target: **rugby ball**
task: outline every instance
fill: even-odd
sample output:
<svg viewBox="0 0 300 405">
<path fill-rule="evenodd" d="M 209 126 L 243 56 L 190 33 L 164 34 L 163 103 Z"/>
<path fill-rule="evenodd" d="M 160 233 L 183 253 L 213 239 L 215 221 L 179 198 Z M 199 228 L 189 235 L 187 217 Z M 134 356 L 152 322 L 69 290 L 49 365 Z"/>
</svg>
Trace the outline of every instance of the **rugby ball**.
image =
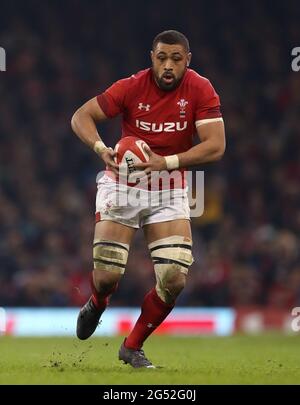
<svg viewBox="0 0 300 405">
<path fill-rule="evenodd" d="M 146 151 L 144 147 L 149 147 L 146 142 L 136 137 L 132 136 L 128 136 L 121 139 L 116 145 L 114 150 L 116 151 L 115 161 L 119 166 L 121 171 L 127 171 L 127 175 L 130 176 L 136 172 L 135 163 L 147 162 L 149 160 L 149 156 Z M 135 176 L 131 176 L 132 179 Z"/>
</svg>

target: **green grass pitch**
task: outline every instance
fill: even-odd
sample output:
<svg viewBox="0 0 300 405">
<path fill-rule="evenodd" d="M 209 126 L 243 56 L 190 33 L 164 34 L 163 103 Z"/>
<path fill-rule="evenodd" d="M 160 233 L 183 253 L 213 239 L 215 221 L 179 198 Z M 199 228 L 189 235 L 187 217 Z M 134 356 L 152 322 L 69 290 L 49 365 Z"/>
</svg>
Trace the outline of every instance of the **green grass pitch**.
<svg viewBox="0 0 300 405">
<path fill-rule="evenodd" d="M 146 343 L 144 347 L 147 357 L 161 368 L 137 370 L 123 364 L 118 360 L 117 355 L 122 338 L 93 338 L 82 342 L 74 338 L 22 338 L 0 337 L 0 384 L 147 384 L 300 384 L 300 335 L 287 336 L 272 334 L 259 336 L 205 337 L 165 337 L 153 336 Z"/>
</svg>

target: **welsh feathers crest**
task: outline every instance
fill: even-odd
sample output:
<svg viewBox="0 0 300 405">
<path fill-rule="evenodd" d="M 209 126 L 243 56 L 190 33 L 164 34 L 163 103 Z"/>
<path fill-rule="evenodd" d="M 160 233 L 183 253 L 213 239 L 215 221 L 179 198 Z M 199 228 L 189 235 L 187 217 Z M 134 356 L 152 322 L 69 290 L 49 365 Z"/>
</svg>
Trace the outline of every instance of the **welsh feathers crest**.
<svg viewBox="0 0 300 405">
<path fill-rule="evenodd" d="M 177 101 L 177 103 L 182 111 L 183 110 L 184 110 L 186 106 L 188 103 L 189 102 L 184 99 L 180 99 L 178 103 Z"/>
<path fill-rule="evenodd" d="M 186 106 L 188 103 L 189 102 L 184 99 L 180 99 L 177 103 L 178 106 L 179 104 L 180 110 L 180 118 L 185 118 L 186 111 L 185 110 Z"/>
</svg>

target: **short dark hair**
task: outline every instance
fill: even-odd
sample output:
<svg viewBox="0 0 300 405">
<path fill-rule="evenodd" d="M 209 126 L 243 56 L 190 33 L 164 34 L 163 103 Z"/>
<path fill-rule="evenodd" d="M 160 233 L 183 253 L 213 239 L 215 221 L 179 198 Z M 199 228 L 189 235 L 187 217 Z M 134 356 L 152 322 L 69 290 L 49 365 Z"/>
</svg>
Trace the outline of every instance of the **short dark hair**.
<svg viewBox="0 0 300 405">
<path fill-rule="evenodd" d="M 189 42 L 185 35 L 175 30 L 167 30 L 158 34 L 154 39 L 152 45 L 152 49 L 154 50 L 158 42 L 161 42 L 167 44 L 179 44 L 183 46 L 188 53 L 190 51 Z"/>
</svg>

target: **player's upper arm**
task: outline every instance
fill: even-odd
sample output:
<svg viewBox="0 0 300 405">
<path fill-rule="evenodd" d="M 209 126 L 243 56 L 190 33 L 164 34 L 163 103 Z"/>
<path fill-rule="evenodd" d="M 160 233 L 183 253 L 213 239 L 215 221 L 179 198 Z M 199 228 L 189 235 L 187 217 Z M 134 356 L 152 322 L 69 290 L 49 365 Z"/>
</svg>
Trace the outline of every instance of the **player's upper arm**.
<svg viewBox="0 0 300 405">
<path fill-rule="evenodd" d="M 111 86 L 104 92 L 86 102 L 83 106 L 78 109 L 74 115 L 75 116 L 82 113 L 88 114 L 96 122 L 102 121 L 108 118 L 112 118 L 123 112 L 126 108 L 125 103 L 125 98 L 128 91 L 129 79 L 123 79 L 116 82 Z"/>
<path fill-rule="evenodd" d="M 218 155 L 222 156 L 225 150 L 225 133 L 224 124 L 220 107 L 220 99 L 214 88 L 209 80 L 205 79 L 205 81 L 198 90 L 197 94 L 195 118 L 195 124 L 198 136 L 202 142 L 209 140 L 214 146 L 218 152 Z"/>
<path fill-rule="evenodd" d="M 203 141 L 209 141 L 216 153 L 218 159 L 222 157 L 224 153 L 226 145 L 225 132 L 224 123 L 222 118 L 215 119 L 211 119 L 202 124 L 197 127 L 197 133 L 202 143 Z"/>
<path fill-rule="evenodd" d="M 217 142 L 225 145 L 225 132 L 224 123 L 222 118 L 219 118 L 215 120 L 211 119 L 212 120 L 207 120 L 207 122 L 202 124 L 197 127 L 197 133 L 199 137 L 199 138 L 202 142 L 207 140 L 210 139 L 215 139 L 216 141 Z"/>
<path fill-rule="evenodd" d="M 78 111 L 81 112 L 86 113 L 92 117 L 94 121 L 99 122 L 99 121 L 103 121 L 108 118 L 107 117 L 99 105 L 96 96 L 88 101 L 81 107 L 80 107 Z"/>
</svg>

